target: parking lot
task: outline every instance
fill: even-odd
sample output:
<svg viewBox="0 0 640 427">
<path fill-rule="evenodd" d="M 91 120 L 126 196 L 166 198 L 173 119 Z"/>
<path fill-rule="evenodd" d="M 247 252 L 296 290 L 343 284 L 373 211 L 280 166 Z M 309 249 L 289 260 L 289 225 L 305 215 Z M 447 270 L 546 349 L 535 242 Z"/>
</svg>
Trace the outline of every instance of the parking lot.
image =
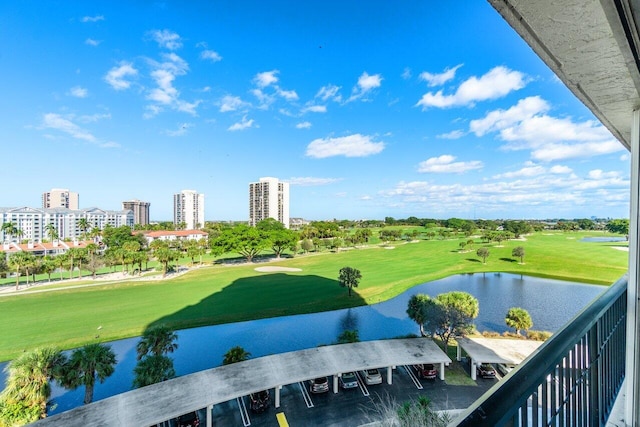
<svg viewBox="0 0 640 427">
<path fill-rule="evenodd" d="M 249 408 L 250 401 L 247 396 L 215 405 L 213 411 L 213 426 L 259 427 L 264 426 L 278 426 L 276 414 L 282 412 L 291 426 L 321 425 L 326 426 L 357 426 L 371 421 L 375 402 L 388 395 L 398 402 L 402 402 L 424 396 L 431 400 L 432 409 L 436 410 L 459 409 L 466 408 L 478 398 L 495 383 L 497 379 L 478 379 L 475 386 L 451 386 L 438 379 L 432 380 L 419 379 L 413 367 L 399 366 L 393 372 L 393 384 L 387 384 L 386 370 L 381 370 L 384 383 L 375 385 L 366 385 L 362 373 L 358 373 L 358 388 L 346 390 L 340 389 L 338 393 L 333 393 L 332 389 L 327 393 L 314 394 L 309 392 L 309 382 L 289 384 L 282 388 L 280 408 L 275 409 L 273 400 L 274 394 L 270 389 L 271 402 L 266 412 L 255 414 Z M 201 426 L 205 425 L 204 411 L 201 411 Z M 332 385 L 332 377 L 328 381 Z"/>
</svg>

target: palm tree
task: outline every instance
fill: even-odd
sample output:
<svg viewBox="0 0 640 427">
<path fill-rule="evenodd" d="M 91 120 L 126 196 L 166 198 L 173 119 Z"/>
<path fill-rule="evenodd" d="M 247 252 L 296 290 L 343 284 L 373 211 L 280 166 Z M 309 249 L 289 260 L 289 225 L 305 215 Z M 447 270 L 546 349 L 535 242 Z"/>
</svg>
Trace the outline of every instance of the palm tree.
<svg viewBox="0 0 640 427">
<path fill-rule="evenodd" d="M 42 265 L 42 269 L 48 276 L 48 281 L 51 282 L 51 274 L 55 271 L 57 267 L 57 263 L 55 259 L 55 258 L 50 255 L 46 255 L 42 260 L 41 267 Z"/>
<path fill-rule="evenodd" d="M 0 396 L 1 404 L 13 406 L 20 409 L 21 414 L 13 414 L 17 419 L 13 422 L 22 421 L 28 424 L 46 416 L 46 407 L 51 394 L 50 380 L 53 379 L 55 370 L 65 359 L 57 349 L 50 347 L 43 347 L 23 354 L 11 362 L 5 369 L 8 374 L 5 388 Z"/>
<path fill-rule="evenodd" d="M 164 381 L 175 377 L 175 371 L 172 359 L 164 355 L 149 355 L 140 360 L 134 369 L 135 376 L 133 382 L 133 387 L 136 388 L 142 387 Z"/>
<path fill-rule="evenodd" d="M 8 263 L 9 267 L 13 270 L 15 270 L 16 276 L 16 290 L 20 289 L 19 288 L 20 272 L 23 267 L 29 263 L 29 255 L 25 252 L 20 251 L 13 253 L 9 256 Z"/>
<path fill-rule="evenodd" d="M 248 360 L 251 354 L 243 349 L 243 348 L 239 346 L 235 346 L 225 353 L 223 361 L 223 365 L 227 365 L 243 361 Z"/>
<path fill-rule="evenodd" d="M 169 263 L 179 258 L 178 254 L 175 250 L 167 248 L 160 248 L 155 251 L 155 256 L 158 262 L 160 262 L 163 266 L 163 273 L 162 278 L 166 277 L 166 271 L 167 273 Z"/>
<path fill-rule="evenodd" d="M 87 218 L 80 218 L 77 222 L 76 224 L 78 228 L 83 231 L 81 236 L 82 240 L 85 240 L 87 235 L 87 230 L 91 228 L 91 226 Z"/>
<path fill-rule="evenodd" d="M 68 261 L 70 268 L 69 267 L 70 274 L 69 278 L 73 280 L 73 273 L 75 260 L 81 258 L 82 254 L 80 250 L 80 248 L 71 248 L 65 253 L 66 257 L 67 262 Z"/>
<path fill-rule="evenodd" d="M 114 372 L 116 363 L 116 356 L 109 346 L 97 343 L 87 345 L 81 348 L 74 350 L 69 359 L 65 361 L 61 368 L 60 379 L 60 383 L 66 388 L 75 389 L 82 385 L 85 385 L 85 391 L 84 404 L 92 403 L 96 379 L 101 383 Z"/>
<path fill-rule="evenodd" d="M 179 347 L 175 342 L 179 336 L 170 328 L 164 325 L 160 325 L 146 329 L 137 345 L 137 360 L 141 360 L 144 356 L 159 356 L 174 352 Z"/>
<path fill-rule="evenodd" d="M 68 258 L 66 254 L 57 254 L 54 259 L 56 266 L 59 270 L 60 276 L 60 280 L 63 280 L 63 272 L 64 268 L 67 264 L 67 258 Z"/>
<path fill-rule="evenodd" d="M 9 241 L 11 241 L 14 235 L 18 235 L 19 231 L 19 230 L 15 224 L 11 222 L 7 222 L 9 223 L 4 223 L 0 229 L 4 234 L 5 236 L 9 235 Z"/>
<path fill-rule="evenodd" d="M 59 238 L 59 234 L 57 230 L 57 229 L 53 223 L 48 223 L 44 228 L 51 241 L 52 242 L 58 239 Z"/>
</svg>

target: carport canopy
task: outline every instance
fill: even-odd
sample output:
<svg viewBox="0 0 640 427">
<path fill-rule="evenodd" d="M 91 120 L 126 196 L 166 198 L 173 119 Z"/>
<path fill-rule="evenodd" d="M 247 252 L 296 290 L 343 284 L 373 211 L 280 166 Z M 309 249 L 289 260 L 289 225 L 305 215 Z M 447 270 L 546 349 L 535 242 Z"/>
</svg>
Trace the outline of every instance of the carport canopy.
<svg viewBox="0 0 640 427">
<path fill-rule="evenodd" d="M 425 338 L 413 338 L 369 341 L 349 344 L 325 346 L 304 350 L 266 356 L 237 363 L 201 371 L 110 397 L 36 422 L 37 426 L 61 426 L 70 427 L 92 425 L 110 425 L 127 426 L 154 425 L 186 413 L 227 401 L 259 391 L 272 388 L 276 390 L 276 401 L 281 386 L 315 378 L 374 368 L 388 367 L 388 383 L 390 379 L 391 367 L 424 363 L 440 364 L 442 378 L 445 366 L 452 361 L 432 340 Z M 210 409 L 208 410 L 207 425 L 211 425 Z"/>
<path fill-rule="evenodd" d="M 463 350 L 468 354 L 471 359 L 471 376 L 475 381 L 475 366 L 484 363 L 493 363 L 517 365 L 521 363 L 542 345 L 543 341 L 536 341 L 520 339 L 470 338 L 457 338 L 458 347 L 457 356 L 457 361 L 461 360 Z"/>
</svg>

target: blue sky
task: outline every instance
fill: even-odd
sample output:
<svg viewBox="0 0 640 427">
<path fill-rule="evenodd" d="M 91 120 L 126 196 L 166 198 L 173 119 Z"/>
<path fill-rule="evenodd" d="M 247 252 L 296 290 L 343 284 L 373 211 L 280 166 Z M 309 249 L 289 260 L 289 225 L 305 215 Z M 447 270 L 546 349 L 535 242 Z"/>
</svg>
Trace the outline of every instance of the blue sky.
<svg viewBox="0 0 640 427">
<path fill-rule="evenodd" d="M 289 1 L 188 2 L 34 1 L 0 3 L 0 57 L 3 125 L 0 129 L 5 176 L 0 206 L 40 206 L 41 193 L 52 188 L 67 188 L 80 194 L 80 206 L 120 210 L 122 201 L 136 198 L 150 202 L 152 220 L 172 220 L 172 194 L 191 188 L 205 194 L 207 220 L 248 219 L 248 184 L 268 175 L 291 183 L 291 216 L 310 219 L 407 217 L 534 218 L 628 217 L 629 154 L 569 91 L 486 2 L 399 2 Z"/>
</svg>

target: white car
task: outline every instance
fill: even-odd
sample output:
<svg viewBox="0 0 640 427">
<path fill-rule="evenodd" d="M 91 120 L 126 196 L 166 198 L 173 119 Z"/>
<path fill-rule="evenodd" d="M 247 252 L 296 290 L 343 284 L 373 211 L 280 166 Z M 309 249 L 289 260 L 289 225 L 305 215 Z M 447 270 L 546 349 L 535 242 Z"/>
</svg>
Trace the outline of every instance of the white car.
<svg viewBox="0 0 640 427">
<path fill-rule="evenodd" d="M 365 371 L 363 371 L 365 382 L 368 385 L 381 384 L 382 382 L 382 378 L 381 374 L 378 369 L 369 369 Z"/>
<path fill-rule="evenodd" d="M 357 388 L 358 386 L 358 381 L 356 376 L 354 372 L 348 372 L 343 374 L 342 374 L 339 379 L 340 380 L 340 384 L 343 389 Z"/>
<path fill-rule="evenodd" d="M 505 376 L 511 372 L 515 367 L 515 365 L 509 364 L 497 364 L 498 371 L 502 374 L 501 375 Z"/>
</svg>

